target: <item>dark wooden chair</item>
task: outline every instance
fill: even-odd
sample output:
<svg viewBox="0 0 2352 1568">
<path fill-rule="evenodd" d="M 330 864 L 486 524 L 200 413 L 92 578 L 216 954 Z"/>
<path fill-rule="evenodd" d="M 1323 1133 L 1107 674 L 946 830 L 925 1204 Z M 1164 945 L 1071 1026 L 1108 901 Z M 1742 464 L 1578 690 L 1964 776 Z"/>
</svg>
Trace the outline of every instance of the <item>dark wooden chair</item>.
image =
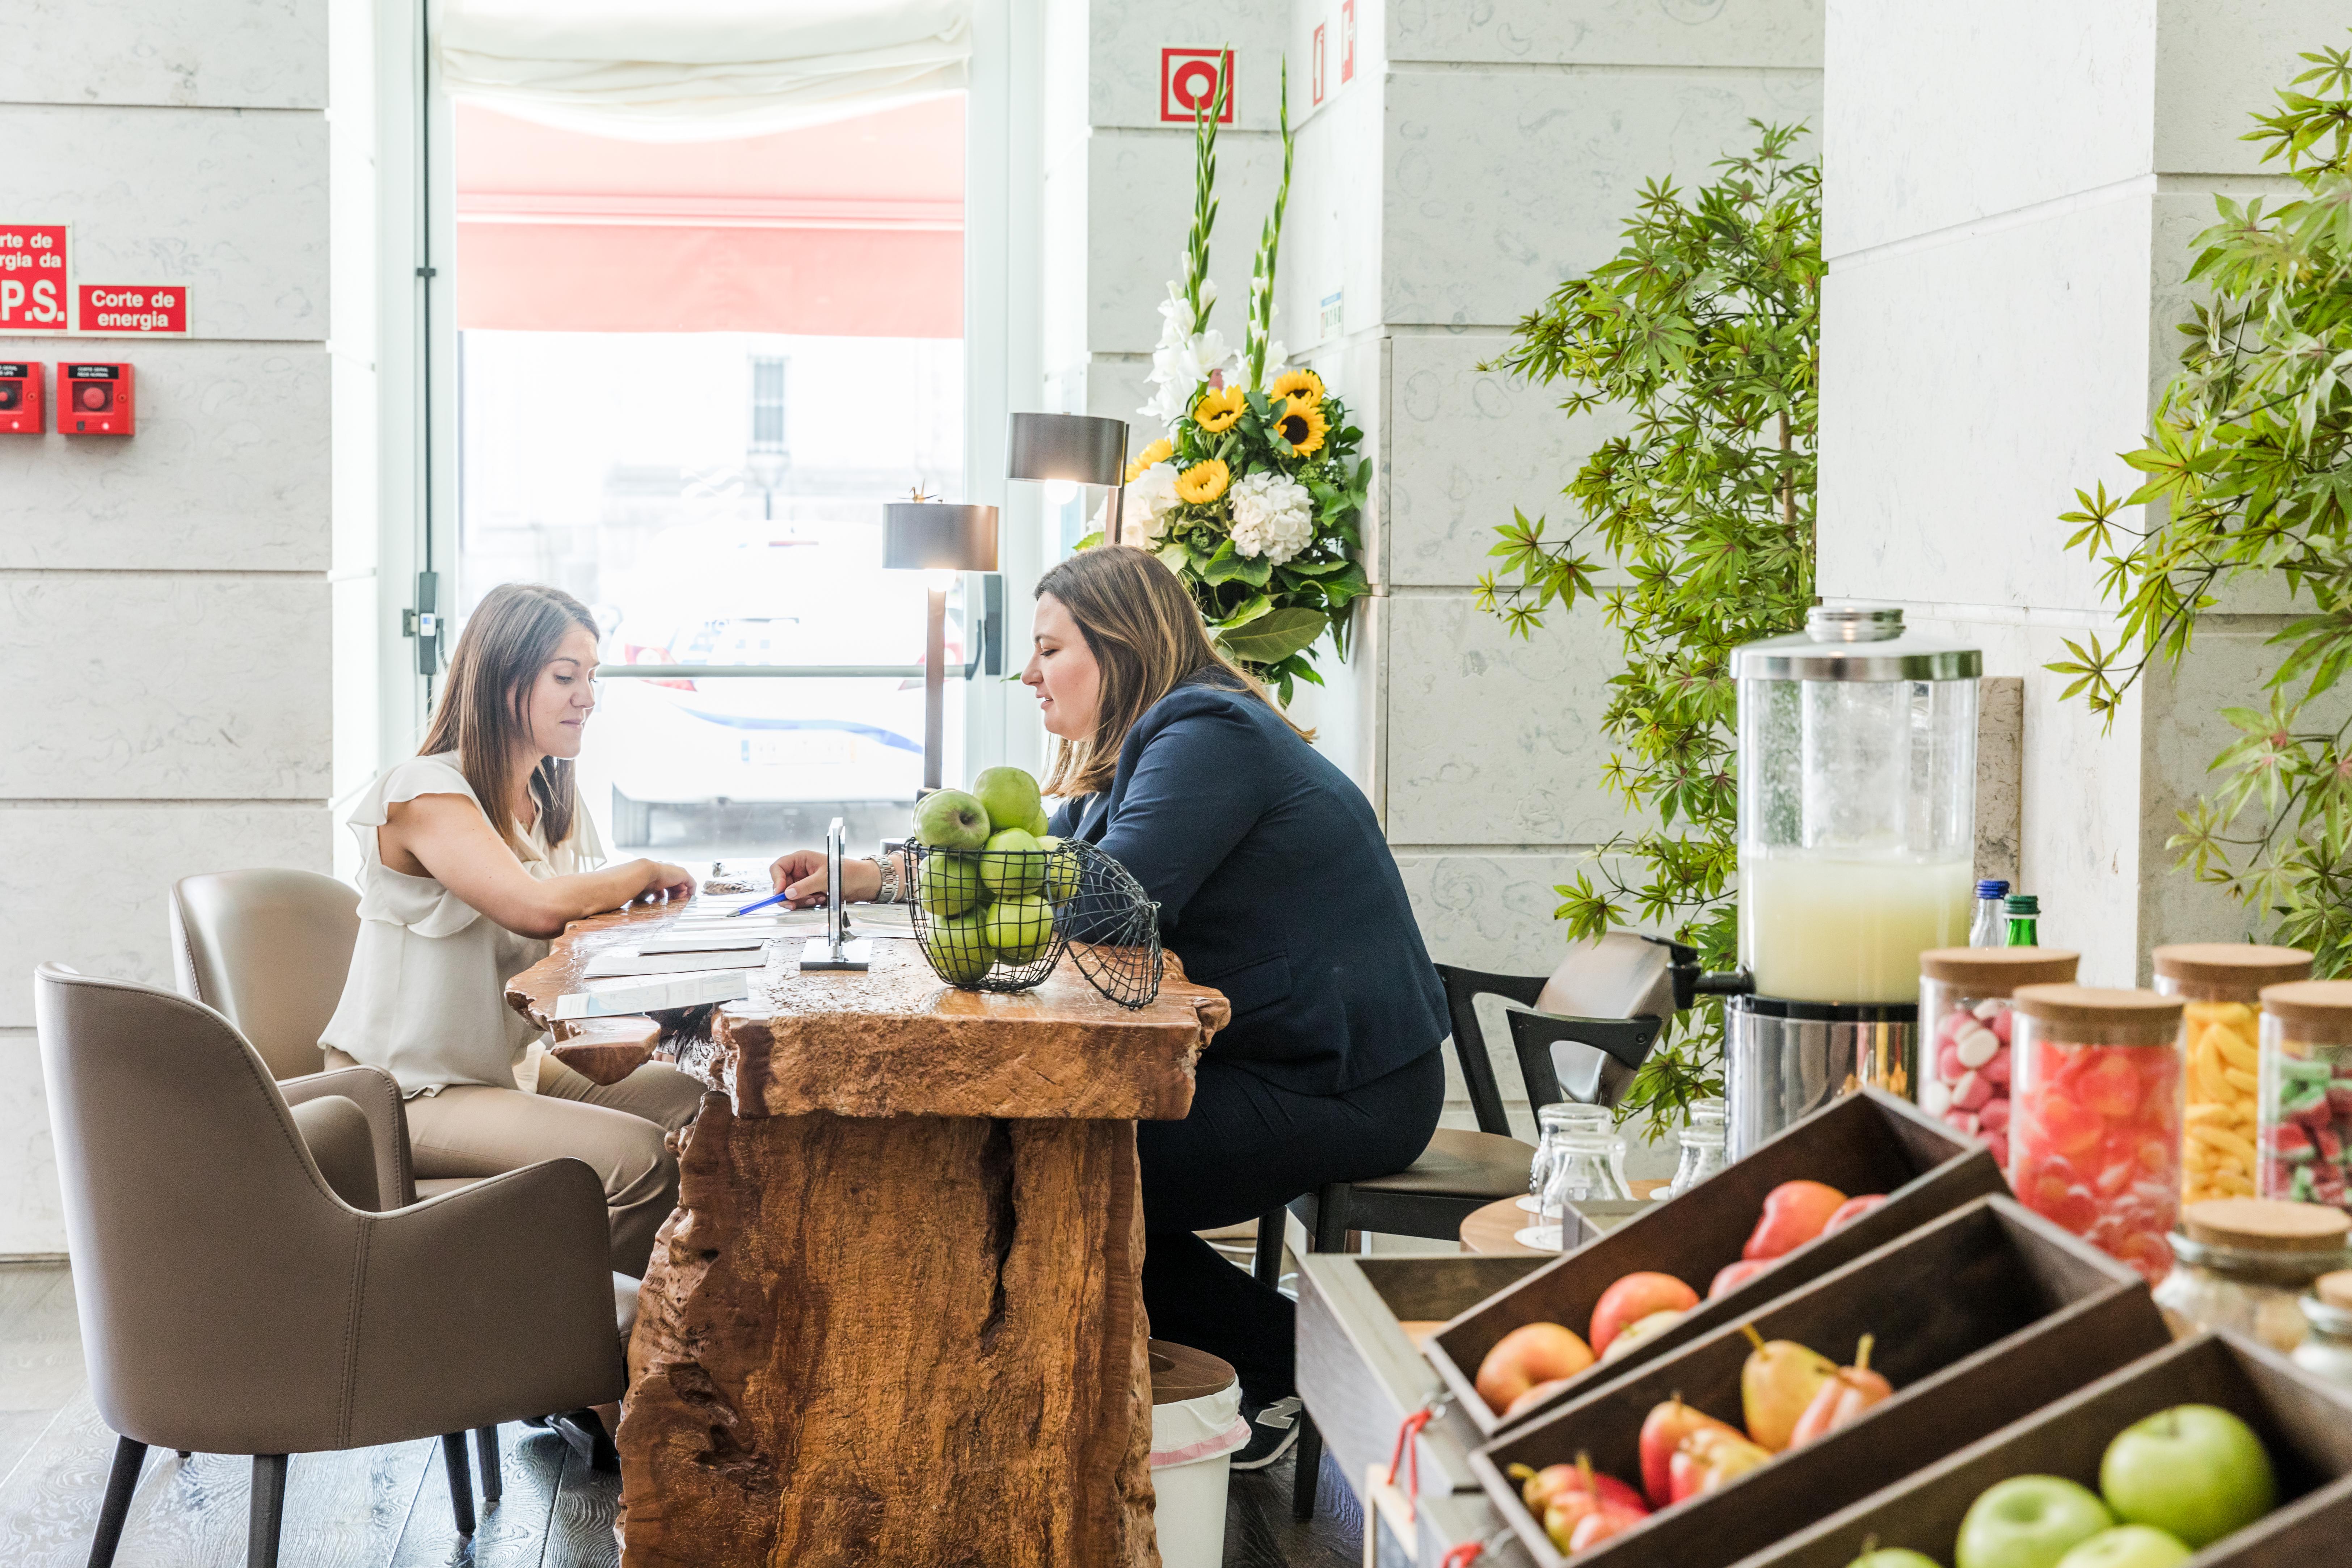
<svg viewBox="0 0 2352 1568">
<path fill-rule="evenodd" d="M 1475 1013 L 1476 998 L 1488 994 L 1529 1008 L 1579 961 L 1574 955 L 1551 975 L 1497 975 L 1442 964 L 1436 966 L 1447 994 L 1453 1054 L 1465 1081 L 1478 1131 L 1439 1128 L 1423 1155 L 1402 1173 L 1359 1182 L 1329 1184 L 1288 1204 L 1306 1229 L 1310 1252 L 1343 1251 L 1349 1230 L 1456 1240 L 1463 1220 L 1486 1205 L 1527 1193 L 1535 1147 L 1513 1137 L 1488 1042 Z M 1614 1105 L 1664 1026 L 1662 1016 L 1589 1017 L 1511 1013 L 1512 1047 L 1532 1108 L 1573 1098 Z M 1302 1411 L 1294 1483 L 1293 1516 L 1303 1521 L 1313 1515 L 1321 1449 L 1319 1435 Z M 1278 1285 L 1285 1235 L 1285 1210 L 1274 1210 L 1259 1219 L 1253 1273 L 1262 1282 Z"/>
</svg>

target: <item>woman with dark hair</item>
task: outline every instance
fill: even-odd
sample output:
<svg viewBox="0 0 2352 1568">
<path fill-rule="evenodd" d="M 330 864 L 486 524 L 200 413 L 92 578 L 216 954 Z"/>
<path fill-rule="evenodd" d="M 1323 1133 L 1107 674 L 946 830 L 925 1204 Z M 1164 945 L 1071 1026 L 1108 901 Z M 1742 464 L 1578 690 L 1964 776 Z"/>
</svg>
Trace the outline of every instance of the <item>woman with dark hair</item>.
<svg viewBox="0 0 2352 1568">
<path fill-rule="evenodd" d="M 389 770 L 362 795 L 349 818 L 362 854 L 360 931 L 342 999 L 320 1039 L 335 1065 L 356 1060 L 391 1072 L 404 1093 L 417 1177 L 486 1177 L 554 1156 L 577 1156 L 599 1171 L 608 1197 L 614 1270 L 641 1277 L 658 1227 L 674 1208 L 678 1172 L 665 1139 L 690 1121 L 700 1105 L 701 1082 L 665 1064 L 648 1064 L 618 1083 L 600 1088 L 534 1049 L 539 1034 L 505 1002 L 505 981 L 541 958 L 569 921 L 646 898 L 690 893 L 693 880 L 680 867 L 641 858 L 605 867 L 599 837 L 578 805 L 572 770 L 594 700 L 598 633 L 592 615 L 574 597 L 550 587 L 509 583 L 493 589 L 467 618 L 421 752 Z"/>
<path fill-rule="evenodd" d="M 1425 1150 L 1444 1103 L 1444 998 L 1378 821 L 1361 792 L 1277 710 L 1261 686 L 1214 647 L 1183 584 L 1149 552 L 1108 545 L 1081 552 L 1039 581 L 1032 658 L 1022 678 L 1038 695 L 1045 728 L 1060 742 L 1045 789 L 1065 798 L 1052 829 L 1092 841 L 1124 865 L 1160 906 L 1161 937 L 1190 976 L 1227 994 L 1234 1018 L 1201 1058 L 1190 1116 L 1137 1127 L 1148 1239 L 1142 1286 L 1154 1335 L 1212 1352 L 1235 1365 L 1254 1434 L 1235 1464 L 1259 1468 L 1285 1453 L 1296 1436 L 1292 1303 L 1226 1261 L 1194 1232 L 1252 1220 L 1328 1182 L 1364 1179 L 1405 1169 Z M 807 902 L 825 889 L 824 857 L 803 850 L 775 862 L 775 883 Z M 905 886 L 904 868 L 845 862 L 844 896 L 856 900 Z"/>
</svg>

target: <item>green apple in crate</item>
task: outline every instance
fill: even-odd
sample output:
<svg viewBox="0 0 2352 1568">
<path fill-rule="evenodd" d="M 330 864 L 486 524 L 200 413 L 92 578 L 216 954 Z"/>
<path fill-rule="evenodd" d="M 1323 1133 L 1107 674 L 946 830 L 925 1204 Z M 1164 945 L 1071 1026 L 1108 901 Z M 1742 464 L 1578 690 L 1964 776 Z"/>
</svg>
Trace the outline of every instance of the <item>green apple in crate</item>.
<svg viewBox="0 0 2352 1568">
<path fill-rule="evenodd" d="M 991 816 L 979 798 L 963 791 L 940 790 L 927 796 L 916 805 L 912 826 L 916 840 L 929 847 L 952 851 L 975 851 L 983 847 L 992 834 Z"/>
<path fill-rule="evenodd" d="M 2073 1549 L 2061 1560 L 2058 1568 L 2176 1568 L 2194 1555 L 2190 1549 L 2168 1532 L 2144 1525 L 2127 1524 L 2096 1534 Z"/>
<path fill-rule="evenodd" d="M 1037 839 L 1023 828 L 1009 828 L 993 834 L 986 842 L 987 854 L 981 863 L 982 879 L 991 900 L 1020 899 L 1040 893 L 1046 871 L 1046 856 L 1040 851 Z"/>
<path fill-rule="evenodd" d="M 1907 1549 L 1886 1548 L 1869 1550 L 1852 1563 L 1848 1568 L 1942 1568 L 1933 1559 L 1920 1552 Z"/>
<path fill-rule="evenodd" d="M 2074 1547 L 2114 1527 L 2116 1521 L 2097 1495 L 2073 1480 L 2049 1475 L 2024 1475 L 2000 1482 L 1979 1496 L 1963 1519 L 1956 1548 L 1956 1568 L 2054 1568 Z"/>
<path fill-rule="evenodd" d="M 2162 1410 L 2126 1427 L 2112 1440 L 2100 1464 L 2100 1487 L 2109 1506 L 2126 1522 L 2154 1527 L 2199 1550 L 2265 1515 L 2277 1502 L 2277 1487 L 2271 1462 L 2258 1437 L 2238 1415 L 2212 1405 L 2189 1404 Z"/>
</svg>

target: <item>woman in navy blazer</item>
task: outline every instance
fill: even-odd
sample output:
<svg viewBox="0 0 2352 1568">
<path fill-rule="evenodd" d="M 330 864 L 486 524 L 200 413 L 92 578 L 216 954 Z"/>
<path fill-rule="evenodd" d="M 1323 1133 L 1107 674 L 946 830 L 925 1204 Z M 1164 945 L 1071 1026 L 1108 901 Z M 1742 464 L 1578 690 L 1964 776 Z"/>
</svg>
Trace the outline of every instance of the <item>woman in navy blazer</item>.
<svg viewBox="0 0 2352 1568">
<path fill-rule="evenodd" d="M 1147 551 L 1106 545 L 1083 552 L 1041 578 L 1026 684 L 1038 695 L 1045 729 L 1061 740 L 1045 790 L 1063 799 L 1053 831 L 1091 840 L 1128 868 L 1160 907 L 1160 938 L 1192 978 L 1227 995 L 1233 1018 L 1199 1059 L 1193 1104 L 1185 1121 L 1139 1122 L 1137 1131 L 1148 1241 L 1141 1282 L 1153 1335 L 1217 1353 L 1236 1367 L 1253 1436 L 1234 1464 L 1260 1468 L 1286 1453 L 1297 1436 L 1292 1302 L 1226 1260 L 1194 1233 L 1255 1219 L 1328 1182 L 1359 1180 L 1402 1171 L 1422 1154 L 1437 1122 L 1445 1089 L 1439 1049 L 1449 1029 L 1442 991 L 1378 821 L 1361 792 L 1274 708 L 1264 689 L 1215 649 L 1183 584 Z M 825 889 L 824 857 L 803 850 L 776 862 L 775 883 L 803 903 Z M 845 898 L 872 899 L 882 884 L 878 866 L 853 860 L 842 871 Z"/>
</svg>

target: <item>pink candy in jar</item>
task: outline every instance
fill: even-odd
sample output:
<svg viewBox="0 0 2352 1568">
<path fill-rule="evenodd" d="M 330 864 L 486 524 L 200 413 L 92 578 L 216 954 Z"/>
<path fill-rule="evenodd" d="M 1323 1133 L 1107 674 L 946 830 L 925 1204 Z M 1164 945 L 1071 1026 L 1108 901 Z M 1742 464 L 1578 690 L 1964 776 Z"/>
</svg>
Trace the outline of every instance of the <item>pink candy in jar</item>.
<svg viewBox="0 0 2352 1568">
<path fill-rule="evenodd" d="M 2005 1171 L 2010 1161 L 2013 1027 L 2010 997 L 2019 985 L 2071 983 L 2079 959 L 2073 952 L 2035 948 L 1950 948 L 1922 952 L 1920 1019 L 1923 1034 L 1916 1100 L 1922 1109 L 1964 1136 L 1982 1141 Z"/>
</svg>

